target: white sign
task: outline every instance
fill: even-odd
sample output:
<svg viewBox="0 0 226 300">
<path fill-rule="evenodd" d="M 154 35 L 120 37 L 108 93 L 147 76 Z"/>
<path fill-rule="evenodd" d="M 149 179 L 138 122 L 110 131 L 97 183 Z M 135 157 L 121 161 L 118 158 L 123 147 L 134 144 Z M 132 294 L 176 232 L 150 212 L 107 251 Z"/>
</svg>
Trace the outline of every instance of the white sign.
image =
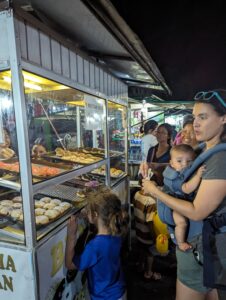
<svg viewBox="0 0 226 300">
<path fill-rule="evenodd" d="M 86 286 L 82 285 L 81 277 L 83 273 L 78 272 L 74 280 L 69 284 L 67 284 L 66 279 L 67 270 L 64 265 L 65 255 L 66 238 L 67 234 L 67 228 L 65 227 L 59 232 L 53 236 L 40 247 L 37 251 L 37 255 L 39 278 L 39 292 L 41 300 L 52 300 L 56 297 L 57 300 L 59 295 L 55 296 L 60 287 L 60 294 L 62 300 L 71 299 L 79 299 L 83 300 L 87 299 L 86 294 Z M 84 223 L 79 223 L 79 234 L 84 230 Z"/>
<path fill-rule="evenodd" d="M 31 252 L 26 252 L 19 250 L 1 247 L 0 250 L 0 299 L 4 299 L 11 300 L 19 299 L 28 300 L 35 299 L 35 289 L 33 263 L 33 257 Z"/>
<path fill-rule="evenodd" d="M 92 97 L 94 96 L 85 95 L 84 98 L 85 102 L 85 106 L 86 128 L 88 130 L 102 130 L 104 126 L 104 117 L 105 119 L 104 112 L 104 101 L 100 99 L 96 98 Z"/>
</svg>

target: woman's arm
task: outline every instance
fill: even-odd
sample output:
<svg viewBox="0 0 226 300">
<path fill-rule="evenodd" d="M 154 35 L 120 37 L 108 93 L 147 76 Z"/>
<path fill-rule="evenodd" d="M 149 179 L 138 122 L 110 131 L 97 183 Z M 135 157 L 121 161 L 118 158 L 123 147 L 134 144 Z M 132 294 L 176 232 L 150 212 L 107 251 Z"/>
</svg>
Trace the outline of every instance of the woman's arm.
<svg viewBox="0 0 226 300">
<path fill-rule="evenodd" d="M 186 217 L 192 220 L 198 221 L 204 219 L 212 213 L 220 204 L 223 200 L 226 195 L 226 180 L 217 180 L 202 180 L 200 186 L 193 203 L 180 199 L 175 198 L 163 192 L 157 187 L 155 183 L 147 180 L 143 180 L 143 188 L 145 193 L 149 193 L 153 196 L 157 198 L 168 206 L 172 209 Z"/>
<path fill-rule="evenodd" d="M 73 262 L 75 244 L 76 244 L 76 236 L 78 224 L 77 226 L 77 220 L 75 216 L 74 215 L 68 220 L 67 235 L 66 245 L 65 256 L 65 265 L 68 270 L 76 269 L 76 267 Z"/>
</svg>

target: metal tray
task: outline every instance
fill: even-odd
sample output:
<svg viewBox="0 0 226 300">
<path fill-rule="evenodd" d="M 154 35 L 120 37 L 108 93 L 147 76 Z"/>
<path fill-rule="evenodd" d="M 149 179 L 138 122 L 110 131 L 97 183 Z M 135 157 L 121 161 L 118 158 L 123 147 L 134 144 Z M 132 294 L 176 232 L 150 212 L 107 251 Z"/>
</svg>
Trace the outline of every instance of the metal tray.
<svg viewBox="0 0 226 300">
<path fill-rule="evenodd" d="M 75 201 L 75 203 L 77 198 L 78 200 L 77 192 L 81 190 L 79 189 L 71 186 L 61 185 L 56 185 L 58 186 L 53 186 L 42 189 L 41 193 L 38 193 L 45 196 L 48 196 L 64 200 L 70 202 Z"/>
<path fill-rule="evenodd" d="M 59 156 L 57 156 L 55 152 L 50 152 L 46 154 L 43 157 L 43 158 L 48 159 L 52 159 L 63 163 L 65 162 L 73 164 L 74 165 L 75 163 L 78 167 L 75 168 L 79 168 L 83 166 L 84 165 L 90 165 L 98 162 L 103 159 L 105 158 L 103 156 L 99 157 L 101 156 L 92 155 L 97 158 L 99 158 L 95 161 L 90 163 L 84 162 L 78 162 L 68 159 L 63 158 Z"/>
<path fill-rule="evenodd" d="M 111 178 L 117 179 L 122 177 L 127 173 L 123 172 L 122 171 L 121 175 L 115 176 L 110 175 Z M 91 171 L 92 174 L 102 176 L 106 176 L 106 174 L 102 174 L 94 171 Z"/>
</svg>

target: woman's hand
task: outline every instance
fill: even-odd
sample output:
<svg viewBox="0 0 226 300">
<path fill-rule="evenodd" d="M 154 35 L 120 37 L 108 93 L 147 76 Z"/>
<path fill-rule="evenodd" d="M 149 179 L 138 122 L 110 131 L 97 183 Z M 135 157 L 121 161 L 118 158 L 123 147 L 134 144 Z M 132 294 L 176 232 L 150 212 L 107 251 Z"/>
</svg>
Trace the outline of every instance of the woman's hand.
<svg viewBox="0 0 226 300">
<path fill-rule="evenodd" d="M 148 179 L 143 179 L 142 182 L 142 186 L 145 194 L 149 194 L 153 196 L 154 197 L 156 197 L 156 195 L 158 192 L 158 187 L 156 183 L 157 182 L 146 180 Z"/>
<path fill-rule="evenodd" d="M 143 161 L 140 165 L 139 169 L 139 173 L 141 174 L 143 178 L 147 178 L 148 176 L 148 171 L 149 167 L 147 162 Z"/>
<path fill-rule="evenodd" d="M 72 215 L 68 221 L 67 229 L 67 233 L 69 237 L 73 238 L 76 234 L 77 233 L 78 225 L 77 217 L 74 215 Z"/>
</svg>

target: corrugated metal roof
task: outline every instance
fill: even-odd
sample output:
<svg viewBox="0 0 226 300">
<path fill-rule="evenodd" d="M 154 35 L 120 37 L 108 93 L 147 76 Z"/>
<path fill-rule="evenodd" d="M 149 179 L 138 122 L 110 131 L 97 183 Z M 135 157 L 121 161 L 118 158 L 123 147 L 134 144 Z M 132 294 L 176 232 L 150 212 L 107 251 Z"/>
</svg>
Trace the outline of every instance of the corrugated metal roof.
<svg viewBox="0 0 226 300">
<path fill-rule="evenodd" d="M 150 95 L 156 91 L 161 91 L 168 95 L 171 92 L 167 85 L 159 70 L 140 40 L 132 31 L 118 14 L 109 0 L 90 1 L 86 0 L 82 1 L 78 0 L 66 0 L 62 1 L 48 0 L 43 1 L 35 0 L 13 0 L 13 5 L 21 7 L 39 18 L 51 28 L 54 29 L 64 35 L 66 39 L 72 40 L 76 47 L 86 53 L 95 60 L 99 62 L 113 74 L 124 81 L 128 85 L 142 88 L 144 87 L 150 89 Z"/>
</svg>

